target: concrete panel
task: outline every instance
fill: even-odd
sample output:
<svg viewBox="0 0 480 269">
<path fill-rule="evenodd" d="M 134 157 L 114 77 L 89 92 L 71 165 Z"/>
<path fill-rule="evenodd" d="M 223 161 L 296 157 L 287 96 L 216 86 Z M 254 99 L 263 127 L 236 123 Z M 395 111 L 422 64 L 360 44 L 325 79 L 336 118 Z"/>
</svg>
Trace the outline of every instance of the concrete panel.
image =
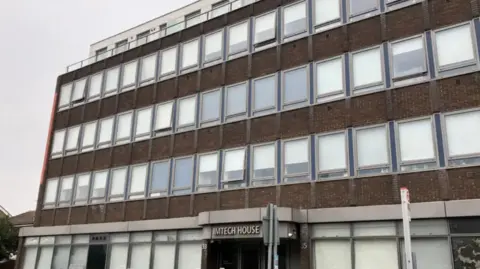
<svg viewBox="0 0 480 269">
<path fill-rule="evenodd" d="M 152 220 L 140 221 L 136 221 L 128 222 L 128 231 L 136 231 L 157 230 L 165 230 L 186 229 L 190 229 L 199 228 L 198 222 L 196 217 L 185 217 L 187 218 L 165 219 Z"/>
<path fill-rule="evenodd" d="M 69 234 L 69 230 L 70 231 L 68 226 L 51 226 L 47 227 L 24 227 L 20 229 L 19 234 L 20 237 L 36 236 L 51 235 L 56 235 Z"/>
<path fill-rule="evenodd" d="M 445 202 L 445 206 L 446 216 L 449 217 L 459 217 L 472 216 L 476 216 L 480 215 L 480 199 L 474 199 L 470 200 L 461 200 L 449 201 Z"/>
<path fill-rule="evenodd" d="M 114 222 L 110 223 L 93 224 L 77 225 L 73 225 L 69 226 L 70 228 L 70 233 L 72 234 L 97 233 L 118 232 L 126 232 L 128 227 L 128 223 L 126 222 Z"/>
<path fill-rule="evenodd" d="M 209 223 L 210 217 L 210 212 L 201 212 L 200 214 L 199 212 L 198 219 L 198 225 L 207 225 Z"/>
<path fill-rule="evenodd" d="M 246 222 L 257 222 L 261 221 L 261 212 L 260 208 L 253 208 L 249 209 L 230 210 L 214 211 L 210 212 L 209 224 L 233 223 Z"/>
</svg>

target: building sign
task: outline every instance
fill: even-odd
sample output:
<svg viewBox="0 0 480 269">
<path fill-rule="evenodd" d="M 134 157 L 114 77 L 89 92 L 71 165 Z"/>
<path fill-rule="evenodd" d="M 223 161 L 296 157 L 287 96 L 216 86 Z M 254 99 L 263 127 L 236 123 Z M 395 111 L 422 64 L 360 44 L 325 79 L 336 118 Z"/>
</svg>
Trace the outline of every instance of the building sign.
<svg viewBox="0 0 480 269">
<path fill-rule="evenodd" d="M 213 230 L 213 236 L 219 237 L 230 236 L 255 236 L 260 235 L 261 231 L 261 229 L 260 225 L 241 225 L 237 226 L 230 226 L 214 227 Z"/>
</svg>

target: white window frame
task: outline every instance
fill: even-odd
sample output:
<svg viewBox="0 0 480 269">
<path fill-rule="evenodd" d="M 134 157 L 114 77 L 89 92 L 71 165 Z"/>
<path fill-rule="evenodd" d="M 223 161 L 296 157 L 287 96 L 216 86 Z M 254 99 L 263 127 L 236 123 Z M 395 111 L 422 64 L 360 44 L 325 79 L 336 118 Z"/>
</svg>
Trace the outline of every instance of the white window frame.
<svg viewBox="0 0 480 269">
<path fill-rule="evenodd" d="M 115 129 L 116 131 L 115 124 L 115 116 L 111 116 L 109 117 L 103 118 L 98 121 L 98 125 L 97 126 L 98 132 L 96 140 L 96 148 L 100 149 L 101 148 L 105 148 L 110 146 L 114 144 L 113 143 L 115 135 Z M 110 139 L 107 141 L 100 141 L 101 135 L 101 125 L 103 121 L 109 121 L 107 120 L 112 120 L 112 127 L 110 130 Z"/>
<path fill-rule="evenodd" d="M 115 119 L 114 130 L 114 145 L 118 145 L 126 143 L 130 143 L 132 140 L 133 125 L 134 117 L 134 111 L 128 111 L 116 115 Z M 129 133 L 129 137 L 118 137 L 118 134 L 120 118 L 120 117 L 130 115 Z"/>
<path fill-rule="evenodd" d="M 91 121 L 93 122 L 89 122 L 82 124 L 81 134 L 80 145 L 80 152 L 85 152 L 90 151 L 95 149 L 96 141 L 97 141 L 98 127 L 98 121 Z M 85 133 L 86 127 L 87 126 L 91 124 L 94 124 L 95 126 L 93 134 L 93 140 L 92 144 L 84 145 L 85 136 L 86 132 Z"/>
<path fill-rule="evenodd" d="M 152 162 L 149 169 L 148 186 L 148 197 L 161 197 L 168 196 L 169 192 L 169 187 L 171 183 L 171 173 L 172 175 L 171 166 L 171 160 L 169 159 L 165 159 L 167 160 L 163 160 Z M 166 189 L 160 190 L 152 190 L 154 175 L 153 171 L 154 167 L 154 166 L 159 163 L 164 163 L 168 166 L 167 185 Z"/>
<path fill-rule="evenodd" d="M 350 71 L 351 91 L 352 95 L 359 95 L 381 90 L 385 88 L 385 67 L 384 50 L 382 45 L 375 45 L 377 46 L 370 47 L 356 51 L 350 53 Z M 373 82 L 365 85 L 355 86 L 354 75 L 355 77 L 354 70 L 354 54 L 357 54 L 369 51 L 370 50 L 374 50 L 378 49 L 380 54 L 381 74 L 381 82 Z"/>
<path fill-rule="evenodd" d="M 46 186 L 44 190 L 43 204 L 43 208 L 52 208 L 56 206 L 58 195 L 58 191 L 60 187 L 60 179 L 58 178 L 51 178 L 46 181 Z M 51 184 L 56 184 L 55 188 L 55 192 L 53 196 L 53 201 L 46 201 L 47 195 L 48 185 Z M 56 181 L 56 183 L 50 183 L 53 182 Z"/>
<path fill-rule="evenodd" d="M 153 117 L 154 107 L 152 106 L 148 106 L 150 107 L 147 107 L 135 110 L 134 127 L 134 141 L 138 141 L 148 139 L 151 137 L 152 123 L 153 123 L 154 115 Z M 150 127 L 148 132 L 137 133 L 139 118 L 140 113 L 146 111 L 146 110 L 150 110 L 149 123 Z"/>
<path fill-rule="evenodd" d="M 278 108 L 278 90 L 279 86 L 278 79 L 278 73 L 275 73 L 252 79 L 251 88 L 251 111 L 252 117 L 262 116 L 264 115 L 271 114 L 276 112 Z M 273 77 L 274 83 L 274 106 L 260 109 L 256 109 L 255 106 L 255 82 L 259 80 L 268 79 L 270 78 Z"/>
<path fill-rule="evenodd" d="M 144 31 L 136 35 L 136 39 L 135 44 L 136 47 L 146 44 L 148 42 L 147 40 L 150 34 L 150 30 L 146 30 L 148 31 Z"/>
<path fill-rule="evenodd" d="M 247 181 L 247 155 L 249 154 L 248 149 L 248 147 L 235 147 L 237 148 L 232 148 L 223 150 L 221 154 L 222 162 L 221 174 L 221 178 L 220 180 L 222 189 L 231 189 L 225 186 L 228 186 L 231 182 L 235 185 L 240 184 L 240 187 L 233 187 L 236 188 L 242 188 L 246 187 Z M 236 151 L 240 151 L 238 150 L 243 150 L 244 152 L 243 173 L 243 178 L 240 180 L 231 180 L 225 181 L 225 175 L 226 169 L 226 156 L 228 152 Z"/>
<path fill-rule="evenodd" d="M 250 145 L 250 152 L 249 150 L 250 156 L 250 185 L 252 186 L 256 186 L 255 182 L 260 184 L 257 186 L 273 185 L 277 184 L 277 180 L 278 176 L 277 173 L 277 169 L 279 164 L 277 163 L 278 157 L 278 153 L 277 145 L 276 141 L 272 142 L 268 142 L 259 144 Z M 267 177 L 255 178 L 254 175 L 255 168 L 254 164 L 255 160 L 255 148 L 260 147 L 265 147 L 267 146 L 273 146 L 274 152 L 274 165 L 273 169 L 274 169 L 273 177 Z"/>
<path fill-rule="evenodd" d="M 127 179 L 128 184 L 127 199 L 131 200 L 134 199 L 140 199 L 145 198 L 147 191 L 148 182 L 150 167 L 149 163 L 141 163 L 143 164 L 138 164 L 130 166 L 128 176 L 128 181 Z M 144 187 L 143 192 L 132 192 L 131 187 L 132 189 L 133 175 L 133 170 L 137 167 L 141 167 L 144 166 L 146 170 L 146 174 L 144 180 Z"/>
<path fill-rule="evenodd" d="M 387 122 L 383 124 L 378 124 L 359 127 L 353 129 L 353 135 L 354 155 L 355 173 L 358 177 L 365 176 L 369 176 L 390 173 L 392 169 L 392 153 L 390 135 L 390 129 Z M 388 159 L 386 164 L 379 164 L 370 166 L 362 167 L 359 166 L 358 151 L 357 132 L 362 130 L 378 128 L 382 126 L 385 130 L 386 139 L 387 147 L 387 157 Z M 380 172 L 360 174 L 360 170 L 372 170 L 374 169 L 379 169 Z"/>
<path fill-rule="evenodd" d="M 92 172 L 90 186 L 89 203 L 93 204 L 105 202 L 107 196 L 109 192 L 109 185 L 110 171 L 111 170 L 108 169 L 104 170 L 100 170 Z M 93 197 L 94 188 L 95 182 L 95 174 L 106 173 L 106 178 L 105 182 L 104 189 L 103 197 Z"/>
<path fill-rule="evenodd" d="M 140 60 L 136 59 L 135 60 L 122 64 L 122 66 L 120 78 L 120 92 L 123 92 L 135 89 L 139 71 L 139 61 Z M 135 71 L 134 77 L 135 77 L 133 82 L 128 84 L 122 84 L 124 83 L 125 73 L 125 67 L 131 65 L 131 64 L 135 65 Z"/>
<path fill-rule="evenodd" d="M 403 167 L 410 167 L 415 168 L 404 171 L 416 172 L 422 170 L 434 169 L 438 167 L 438 154 L 436 134 L 436 129 L 434 119 L 431 115 L 427 117 L 414 118 L 398 121 L 395 122 L 395 137 L 397 148 L 397 156 L 398 170 L 401 171 Z M 429 121 L 432 134 L 432 141 L 434 153 L 434 157 L 428 159 L 409 161 L 402 161 L 401 151 L 400 128 L 401 123 L 410 123 L 420 121 L 425 121 L 427 120 Z M 415 169 L 416 165 L 433 165 L 427 168 L 419 169 Z"/>
<path fill-rule="evenodd" d="M 203 46 L 202 61 L 204 66 L 210 66 L 218 63 L 223 61 L 223 56 L 225 48 L 224 49 L 225 37 L 224 30 L 223 28 L 220 30 L 216 31 L 206 34 L 203 38 Z M 213 35 L 219 34 L 220 32 L 221 38 L 221 39 L 220 57 L 212 59 L 206 59 L 207 54 L 206 52 L 207 44 L 207 38 Z"/>
<path fill-rule="evenodd" d="M 344 98 L 346 94 L 346 91 L 345 58 L 344 54 L 339 56 L 333 57 L 328 59 L 322 60 L 314 63 L 314 73 L 313 77 L 314 89 L 314 95 L 317 103 L 322 103 L 329 102 L 340 99 Z M 324 94 L 319 94 L 318 84 L 319 80 L 318 75 L 318 67 L 319 65 L 333 61 L 337 61 L 340 60 L 342 65 L 342 85 L 343 89 L 342 89 Z"/>
<path fill-rule="evenodd" d="M 212 152 L 210 152 L 199 154 L 198 153 L 196 160 L 197 164 L 196 175 L 195 174 L 196 185 L 195 187 L 197 192 L 204 192 L 217 191 L 218 185 L 218 181 L 220 170 L 219 164 L 221 156 L 220 152 L 216 151 Z M 200 178 L 201 163 L 200 161 L 203 156 L 213 155 L 215 154 L 217 159 L 216 168 L 216 180 L 214 184 L 203 184 L 201 186 L 199 180 Z M 205 188 L 210 188 L 208 189 L 203 189 Z"/>
<path fill-rule="evenodd" d="M 179 65 L 179 54 L 180 50 L 179 45 L 175 45 L 175 46 L 170 47 L 160 51 L 159 61 L 157 70 L 159 74 L 158 75 L 161 81 L 162 80 L 167 79 L 172 77 L 176 75 Z M 171 50 L 175 50 L 175 61 L 173 69 L 173 71 L 169 71 L 165 73 L 163 73 L 162 66 L 164 53 L 168 52 Z"/>
<path fill-rule="evenodd" d="M 400 0 L 385 0 L 385 9 L 387 12 L 390 11 L 396 10 L 402 8 L 412 5 L 416 4 L 423 1 L 424 0 L 406 0 L 408 1 Z"/>
<path fill-rule="evenodd" d="M 246 20 L 248 21 L 244 21 L 228 26 L 227 31 L 226 37 L 227 39 L 226 43 L 227 57 L 229 60 L 240 57 L 244 55 L 249 53 L 251 44 L 250 37 L 250 20 Z M 236 51 L 232 52 L 230 48 L 230 42 L 231 28 L 242 25 L 242 24 L 246 24 L 247 30 L 246 42 L 247 44 L 245 49 L 240 51 Z"/>
<path fill-rule="evenodd" d="M 198 68 L 200 64 L 201 54 L 200 47 L 201 41 L 202 41 L 200 37 L 182 43 L 180 46 L 180 73 L 182 73 L 182 74 L 187 72 L 192 71 Z M 197 53 L 196 58 L 197 58 L 195 64 L 187 65 L 188 66 L 183 66 L 183 60 L 185 57 L 184 53 L 185 51 L 183 46 L 188 45 L 196 42 L 196 49 Z"/>
<path fill-rule="evenodd" d="M 79 150 L 80 142 L 82 134 L 82 126 L 80 125 L 75 125 L 77 126 L 72 126 L 67 129 L 65 140 L 65 148 L 64 150 L 66 155 L 76 154 Z M 75 147 L 71 148 L 68 147 L 69 137 L 70 131 L 74 129 L 78 129 L 78 132 Z"/>
<path fill-rule="evenodd" d="M 381 1 L 377 0 L 377 3 L 376 8 L 371 9 L 367 11 L 360 13 L 356 13 L 352 14 L 351 10 L 351 6 L 350 1 L 362 1 L 360 0 L 347 0 L 347 7 L 348 7 L 347 11 L 347 15 L 349 19 L 350 22 L 355 21 L 357 21 L 369 18 L 374 16 L 380 13 L 380 2 Z"/>
<path fill-rule="evenodd" d="M 100 99 L 103 94 L 104 83 L 104 79 L 105 75 L 104 76 L 104 71 L 101 71 L 90 76 L 88 81 L 87 97 L 87 102 L 93 101 L 99 99 Z M 94 77 L 98 77 L 96 76 L 100 76 L 100 86 L 99 93 L 97 94 L 92 95 L 91 91 L 92 87 L 92 82 Z"/>
<path fill-rule="evenodd" d="M 252 19 L 253 27 L 251 27 L 253 32 L 251 34 L 253 38 L 252 43 L 252 44 L 254 51 L 257 51 L 269 48 L 274 46 L 277 45 L 278 41 L 278 32 L 277 34 L 278 28 L 278 16 L 276 8 L 275 10 L 266 12 L 262 14 L 256 16 Z M 275 20 L 273 26 L 275 35 L 274 38 L 260 42 L 257 42 L 255 36 L 256 38 L 256 20 L 261 17 L 271 15 L 269 14 L 274 14 L 275 18 Z"/>
<path fill-rule="evenodd" d="M 222 93 L 221 89 L 213 89 L 215 90 L 211 90 L 200 93 L 200 98 L 199 117 L 200 127 L 205 127 L 214 125 L 219 124 L 221 119 L 222 101 Z M 203 109 L 204 105 L 203 103 L 204 99 L 204 95 L 213 93 L 217 92 L 218 94 L 218 117 L 214 119 L 211 119 L 203 120 Z"/>
<path fill-rule="evenodd" d="M 343 7 L 342 0 L 335 0 L 338 2 L 340 14 L 338 19 L 336 19 L 328 21 L 318 24 L 316 22 L 317 18 L 316 17 L 317 0 L 313 0 L 312 3 L 313 6 L 312 11 L 313 26 L 316 33 L 331 29 L 339 26 L 343 24 Z M 321 5 L 320 8 L 322 8 Z"/>
<path fill-rule="evenodd" d="M 306 180 L 302 180 L 302 178 L 308 178 L 307 182 L 308 181 L 311 180 L 311 164 L 312 160 L 311 151 L 311 146 L 312 140 L 311 142 L 310 136 L 304 136 L 302 137 L 298 137 L 290 139 L 282 140 L 281 143 L 282 148 L 281 151 L 281 164 L 282 178 L 281 182 L 283 183 L 291 183 L 306 182 Z M 285 144 L 290 143 L 288 142 L 303 141 L 301 140 L 306 140 L 307 142 L 308 166 L 308 172 L 305 173 L 291 174 L 287 176 L 286 173 L 286 165 L 285 163 L 286 159 L 286 155 Z M 293 181 L 292 182 L 288 182 L 288 179 L 293 179 Z M 299 178 L 301 179 L 298 181 L 294 179 Z"/>
<path fill-rule="evenodd" d="M 73 201 L 73 205 L 82 205 L 87 204 L 90 198 L 89 196 L 90 194 L 90 190 L 92 178 L 92 173 L 90 172 L 86 172 L 88 173 L 84 173 L 75 175 L 74 184 L 73 196 L 72 201 Z M 87 197 L 84 199 L 78 199 L 77 201 L 77 196 L 79 184 L 79 178 L 83 176 L 87 176 L 88 174 L 87 192 Z"/>
<path fill-rule="evenodd" d="M 59 97 L 58 106 L 57 110 L 59 111 L 67 109 L 70 107 L 71 100 L 73 95 L 73 83 L 69 83 L 61 86 L 59 93 Z M 63 97 L 66 96 L 68 97 Z"/>
<path fill-rule="evenodd" d="M 124 39 L 120 41 L 115 43 L 114 54 L 118 54 L 123 52 L 127 50 L 128 50 L 128 39 Z"/>
<path fill-rule="evenodd" d="M 198 95 L 197 94 L 179 98 L 177 99 L 176 112 L 176 131 L 179 132 L 184 131 L 188 131 L 195 128 L 196 127 L 198 107 Z M 194 112 L 194 122 L 187 125 L 179 125 L 180 115 L 181 101 L 190 98 L 194 98 L 195 103 Z"/>
<path fill-rule="evenodd" d="M 309 29 L 309 18 L 308 5 L 308 1 L 304 0 L 300 0 L 282 7 L 282 14 L 281 19 L 282 29 L 281 33 L 282 37 L 282 40 L 287 41 L 293 40 L 294 39 L 298 39 L 308 35 Z M 293 6 L 297 5 L 301 5 L 301 4 L 305 5 L 305 29 L 301 31 L 287 35 L 285 33 L 286 26 L 285 23 L 285 10 Z"/>
<path fill-rule="evenodd" d="M 228 85 L 224 87 L 224 98 L 223 102 L 224 116 L 224 122 L 232 122 L 241 120 L 245 119 L 248 115 L 248 109 L 249 87 L 249 83 L 248 81 L 244 81 L 239 83 Z M 243 112 L 238 113 L 230 115 L 228 115 L 228 111 L 227 107 L 228 103 L 228 91 L 229 89 L 240 85 L 244 85 L 245 87 L 246 94 L 245 103 L 245 111 Z"/>
<path fill-rule="evenodd" d="M 123 167 L 119 167 L 111 169 L 109 173 L 109 177 L 107 182 L 108 188 L 107 201 L 112 202 L 120 201 L 124 201 L 125 200 L 126 188 L 128 186 L 129 182 L 129 176 L 130 170 L 128 166 L 121 166 Z M 112 194 L 111 195 L 114 178 L 114 174 L 116 170 L 122 170 L 125 169 L 125 176 L 123 190 L 122 194 Z"/>
<path fill-rule="evenodd" d="M 67 135 L 67 129 L 62 129 L 60 130 L 56 130 L 52 138 L 51 153 L 51 158 L 58 158 L 62 156 L 63 156 L 65 146 Z M 54 151 L 55 141 L 56 135 L 58 134 L 64 137 L 62 138 L 60 138 L 62 142 L 61 143 L 61 147 L 59 151 Z"/>
<path fill-rule="evenodd" d="M 165 102 L 161 103 L 155 105 L 153 115 L 153 128 L 152 126 L 153 135 L 157 137 L 158 136 L 162 136 L 170 134 L 173 132 L 173 127 L 175 108 L 176 110 L 175 100 Z M 170 102 L 172 107 L 170 113 L 170 123 L 168 128 L 158 129 L 157 128 L 156 123 L 159 116 L 157 112 L 159 107 L 170 104 Z M 163 116 L 161 115 L 160 115 L 161 118 Z"/>
<path fill-rule="evenodd" d="M 86 91 L 88 83 L 88 77 L 84 77 L 84 78 L 79 79 L 74 82 L 71 96 L 71 102 L 72 106 L 77 106 L 84 102 L 86 98 Z M 81 92 L 80 93 L 79 97 L 76 97 L 77 90 Z M 83 87 L 78 85 L 82 85 L 83 83 Z M 80 87 L 78 90 L 77 87 Z"/>
<path fill-rule="evenodd" d="M 138 73 L 139 86 L 145 86 L 155 82 L 156 78 L 157 71 L 158 67 L 159 57 L 157 52 L 143 57 L 142 57 L 139 64 L 138 71 L 139 75 Z M 143 63 L 145 60 L 150 58 L 151 57 L 155 58 L 154 69 L 153 73 L 151 77 L 145 78 L 142 79 L 142 75 L 144 71 L 143 68 Z"/>
<path fill-rule="evenodd" d="M 171 191 L 170 195 L 186 195 L 187 193 L 183 192 L 184 191 L 188 191 L 188 194 L 189 194 L 192 193 L 192 186 L 193 182 L 195 179 L 196 171 L 194 170 L 195 168 L 195 159 L 194 155 L 188 155 L 190 156 L 186 156 L 175 158 L 173 160 L 173 164 L 171 173 L 172 175 L 170 182 L 171 184 Z M 190 180 L 190 186 L 186 187 L 175 187 L 176 175 L 176 169 L 177 161 L 181 160 L 185 160 L 183 159 L 190 159 L 191 161 L 193 171 L 192 172 L 192 177 Z M 180 193 L 175 193 L 176 191 L 180 191 Z"/>
<path fill-rule="evenodd" d="M 310 93 L 311 89 L 310 80 L 310 75 L 311 77 L 309 65 L 301 65 L 303 66 L 298 66 L 290 69 L 284 70 L 282 71 L 281 76 L 281 106 L 282 110 L 289 110 L 308 105 L 310 101 Z M 306 77 L 307 81 L 306 86 L 307 86 L 306 93 L 306 99 L 285 103 L 286 87 L 286 73 L 293 72 L 301 69 L 305 69 L 306 73 Z"/>
<path fill-rule="evenodd" d="M 341 131 L 336 131 L 324 133 L 319 134 L 315 136 L 316 141 L 315 142 L 316 165 L 315 163 L 316 170 L 316 175 L 317 179 L 322 181 L 336 179 L 343 179 L 349 176 L 350 169 L 349 160 L 349 144 L 348 133 L 346 129 Z M 333 135 L 340 135 L 341 133 L 344 137 L 345 145 L 345 161 L 346 165 L 345 169 L 335 169 L 321 170 L 319 165 L 320 157 L 320 145 L 319 141 L 321 137 L 325 137 Z M 326 175 L 326 177 L 321 177 L 322 175 Z"/>
<path fill-rule="evenodd" d="M 114 95 L 118 92 L 119 92 L 121 76 L 121 66 L 116 66 L 112 68 L 106 70 L 104 76 L 103 88 L 102 97 L 106 97 Z M 117 75 L 116 88 L 110 88 L 112 89 L 107 88 L 107 86 L 108 76 L 109 72 L 115 72 L 116 69 Z"/>
<path fill-rule="evenodd" d="M 75 178 L 74 175 L 70 175 L 68 176 L 64 176 L 59 179 L 58 187 L 57 192 L 57 197 L 56 201 L 57 207 L 61 207 L 70 206 L 72 203 L 72 201 L 74 193 Z M 60 199 L 62 191 L 62 187 L 63 181 L 66 179 L 70 179 L 72 180 L 70 197 L 69 196 L 68 200 L 62 201 Z"/>
<path fill-rule="evenodd" d="M 429 75 L 428 56 L 427 46 L 424 34 L 413 36 L 406 38 L 389 42 L 389 58 L 391 74 L 391 85 L 398 86 L 402 86 L 413 83 L 419 83 L 429 79 Z M 401 76 L 396 78 L 394 74 L 394 67 L 393 48 L 395 44 L 419 38 L 423 39 L 422 40 L 423 48 L 425 57 L 424 60 L 425 67 L 425 71 L 409 75 Z"/>
</svg>

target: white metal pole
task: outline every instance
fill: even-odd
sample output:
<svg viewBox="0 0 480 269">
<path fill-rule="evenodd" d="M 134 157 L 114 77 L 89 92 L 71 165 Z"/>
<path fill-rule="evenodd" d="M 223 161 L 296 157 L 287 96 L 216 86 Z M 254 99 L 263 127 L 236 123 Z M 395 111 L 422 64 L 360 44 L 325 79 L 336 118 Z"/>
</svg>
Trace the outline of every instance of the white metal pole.
<svg viewBox="0 0 480 269">
<path fill-rule="evenodd" d="M 410 201 L 409 190 L 403 186 L 400 190 L 401 196 L 402 219 L 403 225 L 404 243 L 404 247 L 406 263 L 406 269 L 414 269 L 412 255 L 411 237 L 410 228 L 411 215 L 410 208 Z"/>
</svg>

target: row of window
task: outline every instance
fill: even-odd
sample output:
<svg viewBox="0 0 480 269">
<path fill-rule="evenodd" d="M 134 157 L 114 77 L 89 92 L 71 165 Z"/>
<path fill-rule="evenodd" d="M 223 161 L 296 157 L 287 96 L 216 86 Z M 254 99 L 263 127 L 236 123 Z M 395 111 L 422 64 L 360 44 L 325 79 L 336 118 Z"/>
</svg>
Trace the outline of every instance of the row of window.
<svg viewBox="0 0 480 269">
<path fill-rule="evenodd" d="M 185 269 L 200 268 L 202 251 L 201 242 L 202 230 L 184 230 L 177 233 L 175 231 L 155 232 L 140 232 L 128 234 L 94 235 L 58 236 L 34 237 L 26 238 L 21 269 L 54 269 L 77 268 L 104 268 L 108 269 L 127 268 L 177 269 Z"/>
<path fill-rule="evenodd" d="M 400 85 L 419 81 L 438 75 L 445 75 L 477 66 L 477 50 L 475 34 L 473 30 L 473 22 L 470 22 L 430 32 L 423 36 L 416 36 L 406 39 L 390 42 L 390 46 L 379 46 L 347 54 L 341 57 L 333 58 L 316 64 L 315 84 L 319 95 L 325 97 L 352 90 L 356 92 Z M 159 79 L 169 78 L 178 74 L 194 70 L 205 64 L 217 63 L 232 56 L 249 52 L 249 36 L 250 22 L 246 21 L 207 35 L 124 64 L 62 86 L 58 106 L 60 110 L 102 97 L 106 97 L 152 83 Z M 254 29 L 263 29 L 260 33 L 253 36 L 255 44 L 262 44 L 275 37 L 275 28 L 276 12 L 256 17 Z M 304 11 L 306 3 L 302 2 L 283 8 L 287 10 L 300 7 Z M 308 99 L 308 95 L 300 89 L 301 95 Z M 306 80 L 300 86 L 306 86 L 310 83 Z M 288 102 L 288 97 L 289 90 L 285 96 L 285 101 Z"/>
<path fill-rule="evenodd" d="M 67 176 L 57 179 L 49 179 L 45 193 L 44 204 L 50 206 L 61 206 L 150 197 L 187 194 L 193 191 L 201 192 L 255 186 L 260 186 L 305 181 L 313 179 L 323 180 L 341 178 L 352 176 L 364 176 L 401 171 L 402 172 L 426 170 L 444 166 L 443 151 L 448 157 L 448 166 L 474 165 L 480 162 L 480 142 L 477 138 L 480 133 L 480 110 L 443 114 L 443 124 L 439 115 L 345 130 L 308 137 L 303 137 L 212 152 L 106 170 Z"/>
</svg>

